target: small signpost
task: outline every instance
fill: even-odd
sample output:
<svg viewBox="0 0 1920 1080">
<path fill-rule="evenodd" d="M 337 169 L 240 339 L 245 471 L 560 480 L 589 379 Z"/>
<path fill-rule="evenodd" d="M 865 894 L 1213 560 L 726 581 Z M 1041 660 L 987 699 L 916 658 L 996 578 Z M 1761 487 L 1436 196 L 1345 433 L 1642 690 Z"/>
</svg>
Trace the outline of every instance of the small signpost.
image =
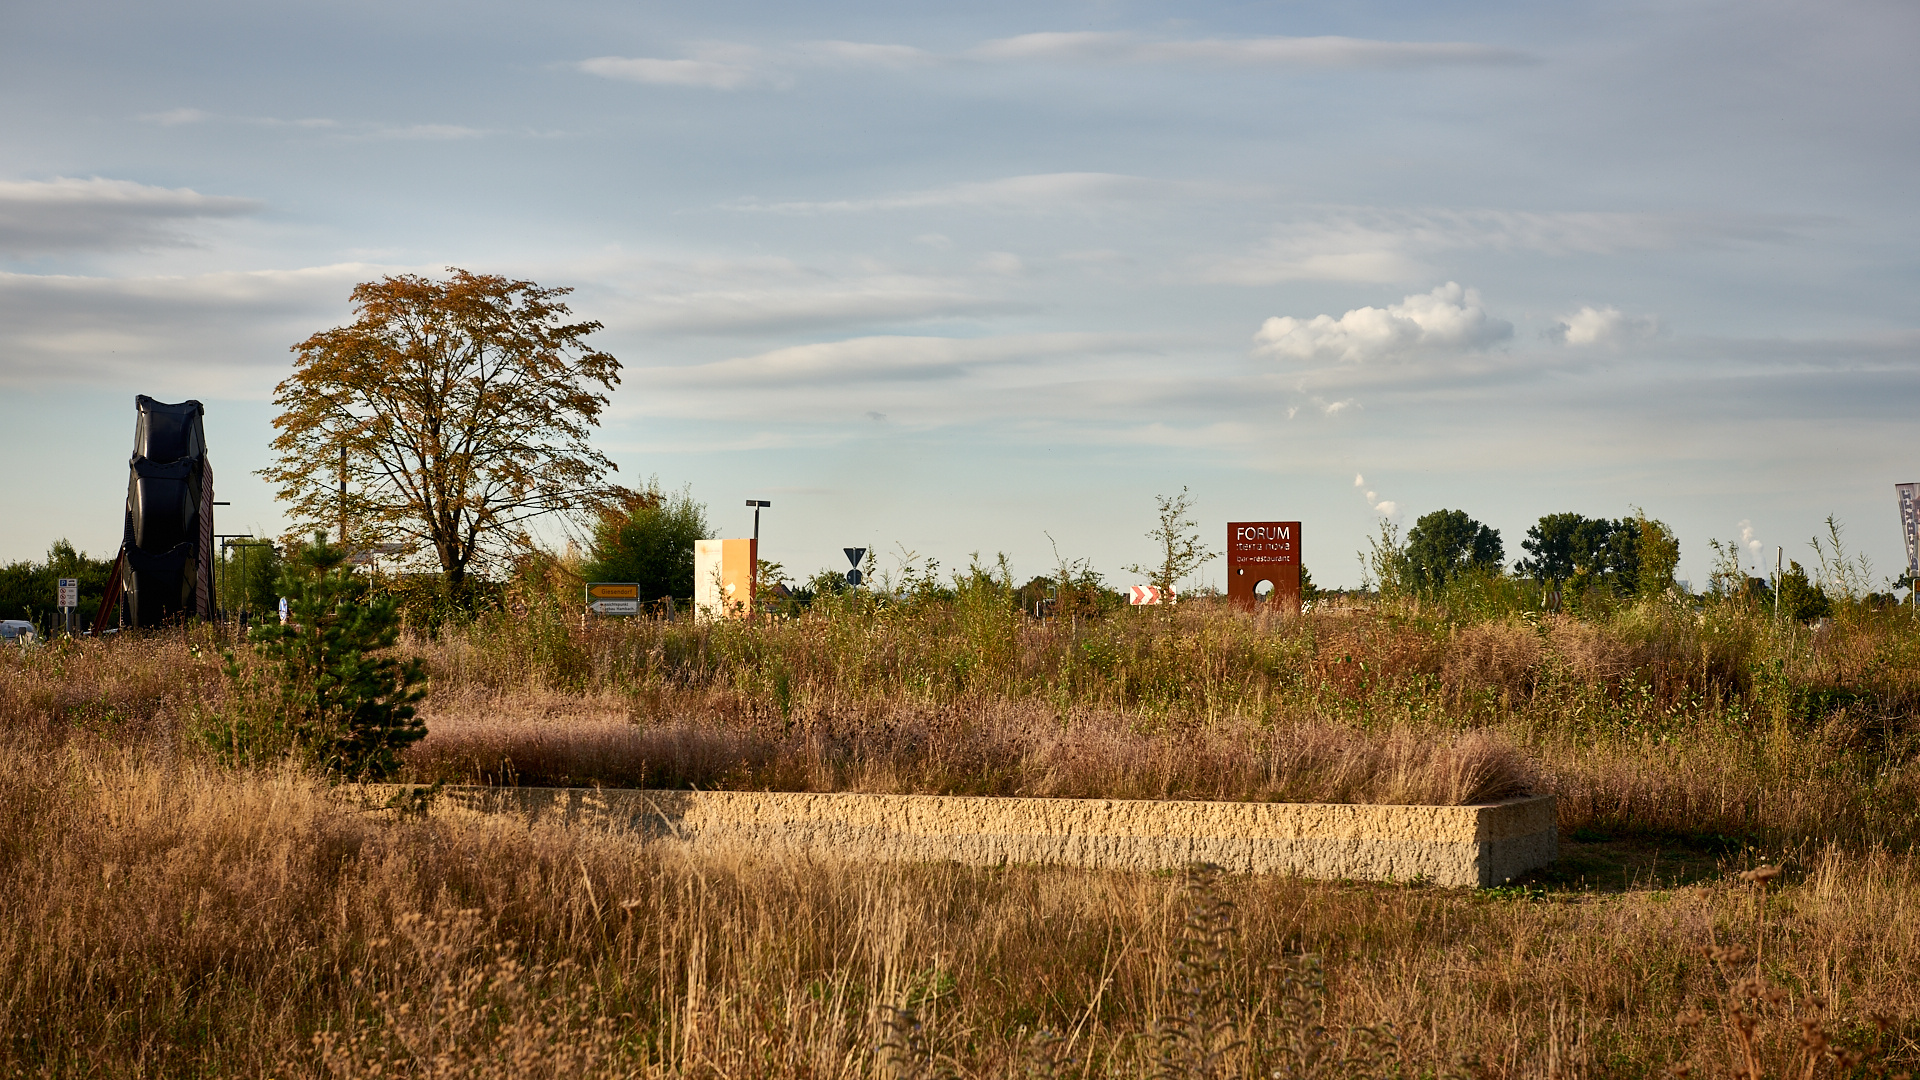
<svg viewBox="0 0 1920 1080">
<path fill-rule="evenodd" d="M 406 544 L 393 542 L 380 542 L 349 552 L 348 561 L 356 565 L 373 565 L 378 558 L 403 554 L 408 549 Z"/>
<path fill-rule="evenodd" d="M 586 585 L 585 592 L 587 607 L 596 614 L 606 616 L 634 616 L 640 614 L 639 585 L 634 583 L 594 582 Z"/>
<path fill-rule="evenodd" d="M 1163 603 L 1170 603 L 1175 599 L 1174 590 L 1170 589 L 1163 590 L 1158 587 L 1150 585 L 1135 585 L 1130 587 L 1129 603 L 1136 606 L 1145 605 L 1159 605 Z"/>
<path fill-rule="evenodd" d="M 860 563 L 867 549 L 850 547 L 842 549 L 853 568 L 845 574 L 845 579 L 850 586 L 857 587 L 862 583 L 863 576 L 859 568 Z"/>
<path fill-rule="evenodd" d="M 1916 613 L 1920 613 L 1920 483 L 1902 483 L 1894 485 L 1899 501 L 1906 557 L 1906 574 L 1910 605 Z"/>
<path fill-rule="evenodd" d="M 78 582 L 76 578 L 60 578 L 57 582 L 57 606 L 62 610 L 64 631 L 70 636 L 72 632 L 72 612 L 78 605 Z"/>
<path fill-rule="evenodd" d="M 1920 576 L 1920 483 L 1903 483 L 1894 485 L 1899 501 L 1908 577 Z"/>
<path fill-rule="evenodd" d="M 1300 521 L 1267 521 L 1263 522 L 1229 522 L 1228 527 L 1227 560 L 1228 566 L 1228 601 L 1236 608 L 1252 610 L 1261 602 L 1258 585 L 1269 584 L 1272 590 L 1265 602 L 1277 609 L 1298 615 L 1301 609 Z"/>
</svg>

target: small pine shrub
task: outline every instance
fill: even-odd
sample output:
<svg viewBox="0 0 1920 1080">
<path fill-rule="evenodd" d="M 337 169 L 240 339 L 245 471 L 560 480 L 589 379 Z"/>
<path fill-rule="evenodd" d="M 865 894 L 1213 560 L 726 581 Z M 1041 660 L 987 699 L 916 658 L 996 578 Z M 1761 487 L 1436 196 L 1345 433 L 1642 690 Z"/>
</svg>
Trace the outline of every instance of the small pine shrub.
<svg viewBox="0 0 1920 1080">
<path fill-rule="evenodd" d="M 425 668 L 420 659 L 373 655 L 396 645 L 400 621 L 395 598 L 370 596 L 366 584 L 340 565 L 345 556 L 320 542 L 302 552 L 279 581 L 290 607 L 287 624 L 258 626 L 249 633 L 250 656 L 225 655 L 228 701 L 204 736 L 218 754 L 232 762 L 255 761 L 294 754 L 339 780 L 381 780 L 400 770 L 400 752 L 426 735 L 425 724 L 415 716 L 414 704 L 424 696 Z"/>
</svg>

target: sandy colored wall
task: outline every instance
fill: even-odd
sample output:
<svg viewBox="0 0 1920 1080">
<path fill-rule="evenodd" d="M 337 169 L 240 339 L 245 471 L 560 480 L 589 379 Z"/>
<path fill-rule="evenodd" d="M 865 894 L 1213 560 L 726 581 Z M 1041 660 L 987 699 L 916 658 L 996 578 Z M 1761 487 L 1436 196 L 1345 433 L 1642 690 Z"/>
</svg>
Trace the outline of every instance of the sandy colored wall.
<svg viewBox="0 0 1920 1080">
<path fill-rule="evenodd" d="M 744 617 L 751 611 L 754 598 L 757 544 L 753 539 L 713 539 L 696 541 L 694 596 L 696 620 L 718 617 Z"/>
<path fill-rule="evenodd" d="M 1025 863 L 1149 871 L 1210 862 L 1238 872 L 1293 873 L 1315 878 L 1406 881 L 1423 878 L 1441 886 L 1491 887 L 1555 860 L 1558 848 L 1553 798 L 1542 796 L 1478 806 L 1397 806 L 608 789 L 466 788 L 445 790 L 446 812 L 510 813 L 632 831 L 655 840 L 699 847 L 737 845 L 856 858 L 956 862 L 978 865 Z"/>
</svg>

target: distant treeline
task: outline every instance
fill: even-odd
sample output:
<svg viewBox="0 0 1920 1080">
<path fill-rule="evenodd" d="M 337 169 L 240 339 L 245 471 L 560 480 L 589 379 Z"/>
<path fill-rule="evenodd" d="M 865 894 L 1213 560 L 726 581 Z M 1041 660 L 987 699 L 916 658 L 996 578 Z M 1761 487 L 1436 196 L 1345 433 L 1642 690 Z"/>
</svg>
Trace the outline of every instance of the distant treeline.
<svg viewBox="0 0 1920 1080">
<path fill-rule="evenodd" d="M 77 550 L 67 539 L 55 541 L 42 561 L 21 560 L 0 566 L 0 619 L 32 621 L 43 638 L 62 626 L 57 600 L 57 581 L 62 578 L 77 578 L 80 601 L 73 620 L 76 633 L 90 629 L 96 619 L 113 566 L 113 558 L 96 558 Z M 276 547 L 264 544 L 224 550 L 216 574 L 220 610 L 228 613 L 276 611 L 278 600 L 276 585 L 282 564 Z"/>
<path fill-rule="evenodd" d="M 1502 535 L 1460 510 L 1443 509 L 1423 515 L 1405 532 L 1386 520 L 1360 555 L 1364 577 L 1361 592 L 1428 597 L 1487 586 L 1528 591 L 1530 604 L 1608 603 L 1672 591 L 1682 549 L 1671 527 L 1640 512 L 1614 520 L 1566 512 L 1543 515 L 1519 544 L 1525 556 L 1510 563 Z M 584 553 L 562 557 L 535 551 L 519 559 L 504 579 L 472 578 L 451 595 L 441 574 L 381 575 L 380 591 L 395 595 L 410 624 L 430 627 L 506 603 L 510 593 L 575 596 L 585 580 L 637 582 L 642 601 L 692 601 L 695 542 L 714 535 L 704 506 L 686 489 L 666 493 L 656 481 L 599 517 Z M 1060 616 L 1105 614 L 1126 606 L 1126 599 L 1083 559 L 1061 559 L 1058 569 L 1016 586 L 1004 554 L 991 566 L 974 563 L 943 576 L 936 561 L 901 549 L 897 573 L 876 573 L 875 553 L 869 551 L 863 567 L 867 588 L 901 599 L 951 599 L 960 589 L 992 582 L 1025 612 Z M 1825 616 L 1840 595 L 1880 603 L 1894 602 L 1890 580 L 1880 592 L 1864 559 L 1844 551 L 1839 523 L 1827 521 L 1827 536 L 1811 541 L 1817 562 L 1810 571 L 1791 561 L 1778 577 L 1754 577 L 1742 568 L 1737 544 L 1709 541 L 1715 556 L 1706 591 L 1741 596 L 1773 607 L 1777 596 L 1781 613 L 1804 621 Z M 89 557 L 61 539 L 42 562 L 19 561 L 0 568 L 0 619 L 31 619 L 44 635 L 58 627 L 55 584 L 60 577 L 79 578 L 80 600 L 75 627 L 91 626 L 104 592 L 112 561 Z M 267 615 L 276 611 L 284 554 L 277 546 L 261 542 L 223 550 L 216 577 L 220 609 L 229 616 Z M 796 581 L 780 563 L 761 561 L 762 602 L 775 610 L 796 613 L 818 597 L 847 591 L 843 568 L 826 568 Z M 1303 599 L 1321 594 L 1303 566 Z M 1181 595 L 1201 598 L 1215 591 L 1188 584 Z"/>
<path fill-rule="evenodd" d="M 62 578 L 77 578 L 79 590 L 79 605 L 75 615 L 75 627 L 90 627 L 98 611 L 112 567 L 112 559 L 96 559 L 78 551 L 64 538 L 52 544 L 44 561 L 15 561 L 0 568 L 0 619 L 32 621 L 43 637 L 62 624 L 57 601 L 57 581 Z"/>
</svg>

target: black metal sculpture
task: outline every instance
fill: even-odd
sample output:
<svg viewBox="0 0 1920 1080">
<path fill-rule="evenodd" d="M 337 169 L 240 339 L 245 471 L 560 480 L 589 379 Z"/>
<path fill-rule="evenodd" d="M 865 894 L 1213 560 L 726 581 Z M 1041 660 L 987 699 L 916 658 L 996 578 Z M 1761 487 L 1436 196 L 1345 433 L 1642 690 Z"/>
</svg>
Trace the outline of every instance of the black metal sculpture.
<svg viewBox="0 0 1920 1080">
<path fill-rule="evenodd" d="M 125 599 L 126 624 L 137 627 L 158 627 L 191 614 L 210 619 L 214 612 L 213 576 L 213 480 L 204 442 L 203 406 L 197 399 L 170 405 L 142 395 L 136 397 L 137 420 L 126 508 L 123 546 L 94 630 L 101 633 L 120 593 Z"/>
</svg>

